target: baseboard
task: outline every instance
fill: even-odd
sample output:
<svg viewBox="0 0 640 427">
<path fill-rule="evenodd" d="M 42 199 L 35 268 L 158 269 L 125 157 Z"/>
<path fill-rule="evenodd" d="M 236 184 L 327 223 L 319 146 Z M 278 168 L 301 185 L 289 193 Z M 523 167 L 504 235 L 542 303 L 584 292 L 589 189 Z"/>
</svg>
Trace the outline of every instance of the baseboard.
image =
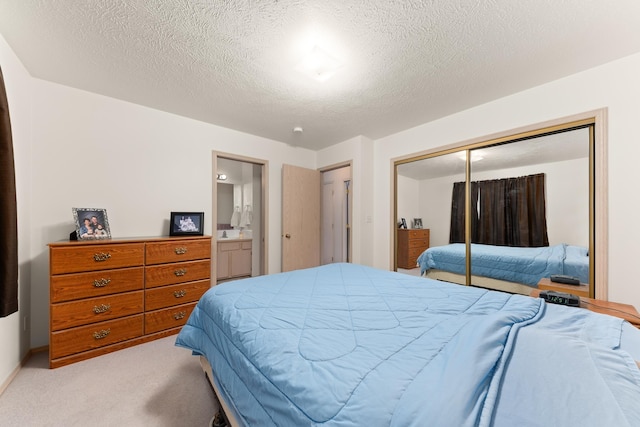
<svg viewBox="0 0 640 427">
<path fill-rule="evenodd" d="M 48 351 L 48 346 L 43 346 L 41 347 L 33 348 L 28 351 L 19 364 L 2 384 L 0 384 L 0 397 L 8 387 L 19 372 L 33 354 L 38 353 L 44 351 Z"/>
</svg>

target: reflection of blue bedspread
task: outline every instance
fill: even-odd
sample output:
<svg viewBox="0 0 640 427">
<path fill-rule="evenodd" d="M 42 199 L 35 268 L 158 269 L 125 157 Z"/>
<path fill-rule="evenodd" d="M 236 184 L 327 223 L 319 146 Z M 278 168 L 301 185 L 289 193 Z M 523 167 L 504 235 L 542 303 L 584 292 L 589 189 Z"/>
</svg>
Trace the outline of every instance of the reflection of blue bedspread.
<svg viewBox="0 0 640 427">
<path fill-rule="evenodd" d="M 349 264 L 333 264 L 328 266 L 225 283 L 214 287 L 203 296 L 177 339 L 177 344 L 207 357 L 221 386 L 246 426 L 292 426 L 327 425 L 408 426 L 441 425 L 464 426 L 491 425 L 496 406 L 512 409 L 509 396 L 500 399 L 501 382 L 513 348 L 516 331 L 538 321 L 544 306 L 543 300 L 466 287 Z M 537 373 L 527 368 L 511 373 L 519 384 L 526 384 Z M 607 332 L 621 326 L 619 320 L 603 327 Z M 576 329 L 576 321 L 570 321 L 571 328 Z M 546 412 L 553 417 L 554 407 Z M 640 398 L 640 392 L 631 400 Z"/>
<path fill-rule="evenodd" d="M 548 277 L 552 274 L 565 274 L 578 277 L 582 283 L 589 283 L 589 262 L 586 248 L 561 244 L 547 247 L 529 248 L 471 244 L 471 271 L 473 275 L 487 277 L 520 283 L 535 287 L 541 278 Z M 451 244 L 429 248 L 418 257 L 418 264 L 421 269 L 421 274 L 430 269 L 436 269 L 459 274 L 465 274 L 465 244 Z"/>
</svg>

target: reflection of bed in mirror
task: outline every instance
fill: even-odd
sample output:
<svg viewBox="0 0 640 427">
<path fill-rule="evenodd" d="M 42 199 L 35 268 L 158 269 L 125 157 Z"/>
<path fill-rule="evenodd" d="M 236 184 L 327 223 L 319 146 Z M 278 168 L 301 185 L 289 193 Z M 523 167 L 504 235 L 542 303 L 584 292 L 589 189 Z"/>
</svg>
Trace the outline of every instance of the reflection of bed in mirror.
<svg viewBox="0 0 640 427">
<path fill-rule="evenodd" d="M 532 287 L 537 287 L 539 280 L 555 273 L 577 277 L 581 283 L 589 283 L 589 260 L 587 248 L 564 244 L 533 248 L 499 246 L 476 244 L 470 244 L 472 285 L 529 295 Z M 427 249 L 417 260 L 422 273 L 430 278 L 464 284 L 466 283 L 465 273 L 466 269 L 465 258 L 466 249 L 464 244 L 456 243 Z"/>
<path fill-rule="evenodd" d="M 473 243 L 517 247 L 552 246 L 564 243 L 581 246 L 582 256 L 577 265 L 585 267 L 585 274 L 579 279 L 585 283 L 589 282 L 587 249 L 594 234 L 596 215 L 591 215 L 591 203 L 596 193 L 590 183 L 593 178 L 589 166 L 593 161 L 590 157 L 590 147 L 595 144 L 588 127 L 568 128 L 560 132 L 545 133 L 542 128 L 524 138 L 515 138 L 505 143 L 501 138 L 487 140 L 482 146 L 461 144 L 460 152 L 430 152 L 411 159 L 396 160 L 396 178 L 395 209 L 397 217 L 419 217 L 423 219 L 423 226 L 430 229 L 430 246 L 435 247 L 452 243 Z M 531 284 L 515 278 L 498 279 L 478 274 L 472 277 L 472 285 L 518 293 L 529 293 L 542 276 L 534 277 Z M 465 284 L 465 269 L 454 272 L 447 268 L 431 267 L 426 276 Z M 603 297 L 596 280 L 606 270 L 597 257 L 591 259 L 593 282 L 589 286 L 591 294 Z M 504 234 L 510 236 L 515 223 L 518 230 L 525 226 L 523 236 L 537 236 L 535 241 L 522 242 L 501 239 Z M 513 179 L 543 175 L 544 184 L 511 187 Z M 534 218 L 544 218 L 545 224 L 522 216 L 518 206 L 535 207 Z M 576 276 L 582 275 L 570 272 L 572 260 L 569 252 L 561 273 Z M 521 195 L 527 203 L 510 203 Z M 503 211 L 502 207 L 516 206 L 514 217 L 512 210 Z M 530 204 L 527 190 L 534 189 Z M 591 249 L 591 256 L 599 253 L 594 245 Z M 531 230 L 530 224 L 539 225 L 540 230 Z M 527 189 L 511 193 L 510 188 Z M 508 215 L 509 222 L 501 217 Z"/>
</svg>

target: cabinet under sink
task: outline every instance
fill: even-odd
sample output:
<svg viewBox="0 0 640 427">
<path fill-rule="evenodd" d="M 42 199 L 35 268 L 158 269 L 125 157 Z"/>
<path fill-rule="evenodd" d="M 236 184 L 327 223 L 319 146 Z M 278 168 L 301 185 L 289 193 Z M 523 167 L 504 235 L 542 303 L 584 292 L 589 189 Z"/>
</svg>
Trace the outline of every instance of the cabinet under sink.
<svg viewBox="0 0 640 427">
<path fill-rule="evenodd" d="M 244 277 L 248 277 L 252 275 L 252 241 L 248 239 L 243 240 L 239 239 L 217 241 L 217 278 L 219 281 L 233 278 Z"/>
</svg>

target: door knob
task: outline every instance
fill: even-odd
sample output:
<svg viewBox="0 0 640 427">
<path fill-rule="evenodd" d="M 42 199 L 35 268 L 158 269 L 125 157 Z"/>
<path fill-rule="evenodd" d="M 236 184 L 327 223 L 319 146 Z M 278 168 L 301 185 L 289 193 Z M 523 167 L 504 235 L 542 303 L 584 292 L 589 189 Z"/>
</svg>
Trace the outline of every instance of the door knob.
<svg viewBox="0 0 640 427">
<path fill-rule="evenodd" d="M 288 239 L 292 238 L 291 237 L 291 235 L 287 233 L 286 235 L 285 233 L 285 237 Z"/>
</svg>

